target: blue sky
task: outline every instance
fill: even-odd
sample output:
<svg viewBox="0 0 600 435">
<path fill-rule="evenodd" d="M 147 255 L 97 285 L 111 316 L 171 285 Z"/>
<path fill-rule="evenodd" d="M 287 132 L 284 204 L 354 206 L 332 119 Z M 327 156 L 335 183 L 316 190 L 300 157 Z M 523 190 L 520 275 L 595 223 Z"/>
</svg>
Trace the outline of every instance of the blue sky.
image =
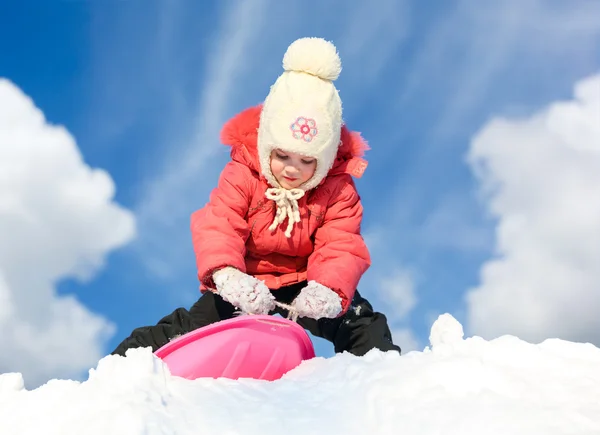
<svg viewBox="0 0 600 435">
<path fill-rule="evenodd" d="M 481 274 L 487 261 L 512 254 L 502 242 L 502 223 L 523 210 L 496 206 L 504 196 L 481 192 L 486 183 L 499 184 L 509 193 L 520 192 L 508 181 L 531 173 L 550 178 L 534 161 L 519 174 L 494 170 L 502 152 L 517 158 L 528 145 L 516 132 L 495 128 L 494 119 L 534 123 L 537 116 L 558 101 L 574 100 L 575 85 L 600 73 L 600 3 L 594 1 L 514 0 L 499 2 L 376 0 L 370 2 L 321 0 L 296 3 L 261 0 L 205 2 L 183 1 L 28 1 L 0 7 L 0 78 L 6 79 L 17 102 L 28 100 L 44 114 L 46 124 L 63 126 L 71 137 L 82 168 L 102 173 L 79 201 L 60 208 L 33 202 L 32 210 L 43 220 L 45 209 L 62 213 L 53 247 L 19 263 L 7 247 L 0 259 L 0 268 L 17 314 L 34 306 L 25 324 L 52 329 L 61 322 L 60 309 L 50 317 L 41 301 L 70 300 L 73 321 L 52 337 L 53 369 L 36 371 L 33 350 L 22 349 L 16 337 L 1 344 L 19 357 L 0 359 L 0 371 L 22 371 L 38 381 L 53 376 L 78 376 L 137 326 L 152 324 L 178 306 L 189 306 L 199 294 L 189 230 L 189 214 L 204 205 L 228 156 L 228 148 L 218 142 L 221 124 L 242 109 L 261 102 L 281 70 L 281 60 L 288 45 L 299 36 L 320 36 L 332 41 L 339 50 L 344 71 L 335 83 L 344 103 L 344 119 L 350 128 L 361 132 L 370 144 L 368 169 L 358 184 L 365 208 L 364 231 L 373 255 L 373 265 L 361 282 L 361 293 L 388 316 L 398 344 L 407 349 L 421 349 L 428 343 L 429 327 L 438 314 L 450 312 L 465 324 L 466 332 L 495 336 L 511 332 L 535 341 L 550 336 L 596 341 L 593 321 L 581 330 L 534 327 L 523 321 L 480 321 L 492 311 L 477 311 L 467 291 L 495 287 Z M 26 229 L 14 233 L 0 210 L 0 228 L 12 244 L 35 249 L 45 242 Z M 37 282 L 32 278 L 40 264 L 51 264 L 62 255 L 67 259 Z M 31 170 L 39 192 L 53 189 L 52 179 L 44 179 L 44 171 Z M 576 254 L 583 264 L 596 261 L 596 250 Z M 496 318 L 508 319 L 512 312 L 508 296 Z M 16 136 L 6 135 L 1 147 L 18 150 Z M 546 273 L 531 274 L 514 284 L 525 287 Z M 328 343 L 316 340 L 319 355 L 333 354 Z M 89 355 L 74 364 L 64 362 L 70 353 Z M 78 321 L 97 325 L 88 332 L 78 331 Z M 585 277 L 593 286 L 600 279 L 591 268 Z M 585 304 L 600 308 L 600 299 L 595 292 Z M 573 320 L 580 315 L 581 304 L 568 311 Z M 6 117 L 13 112 L 6 100 L 0 103 Z M 541 242 L 527 253 L 547 252 Z M 16 191 L 7 176 L 5 192 Z M 541 198 L 543 191 L 531 190 L 530 198 Z M 585 91 L 594 93 L 597 82 L 590 82 Z M 476 176 L 477 162 L 484 164 L 483 174 Z M 544 312 L 555 314 L 561 300 Z M 564 243 L 557 242 L 555 252 L 561 255 Z M 70 231 L 69 221 L 82 231 Z M 37 285 L 45 296 L 37 300 Z M 26 293 L 34 302 L 19 300 Z M 91 341 L 87 347 L 73 342 Z"/>
</svg>

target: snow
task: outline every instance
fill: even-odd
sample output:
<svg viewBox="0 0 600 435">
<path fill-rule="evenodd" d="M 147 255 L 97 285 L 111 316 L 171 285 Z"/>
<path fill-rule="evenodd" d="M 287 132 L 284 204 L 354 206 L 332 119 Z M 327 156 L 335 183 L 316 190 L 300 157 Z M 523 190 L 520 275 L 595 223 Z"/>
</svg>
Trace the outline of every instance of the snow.
<svg viewBox="0 0 600 435">
<path fill-rule="evenodd" d="M 106 356 L 91 370 L 87 381 L 53 380 L 33 390 L 26 390 L 21 373 L 0 374 L 0 434 L 28 434 L 111 434 L 144 435 L 165 434 L 387 434 L 420 435 L 443 434 L 528 434 L 600 434 L 600 349 L 590 344 L 551 339 L 538 344 L 531 344 L 513 336 L 504 336 L 488 341 L 478 337 L 464 338 L 461 323 L 445 313 L 431 326 L 430 347 L 402 355 L 374 350 L 362 357 L 345 354 L 306 361 L 276 382 L 251 380 L 209 379 L 187 380 L 170 375 L 166 366 L 147 349 L 130 350 L 128 357 Z"/>
</svg>

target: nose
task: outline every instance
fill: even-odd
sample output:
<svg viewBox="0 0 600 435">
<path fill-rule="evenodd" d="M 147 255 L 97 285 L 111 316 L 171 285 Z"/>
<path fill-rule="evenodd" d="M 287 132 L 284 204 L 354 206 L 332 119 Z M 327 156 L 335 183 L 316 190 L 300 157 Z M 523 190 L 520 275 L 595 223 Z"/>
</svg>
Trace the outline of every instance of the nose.
<svg viewBox="0 0 600 435">
<path fill-rule="evenodd" d="M 299 170 L 296 166 L 292 165 L 287 165 L 285 169 L 286 173 L 291 174 L 289 175 L 296 174 L 300 171 Z"/>
</svg>

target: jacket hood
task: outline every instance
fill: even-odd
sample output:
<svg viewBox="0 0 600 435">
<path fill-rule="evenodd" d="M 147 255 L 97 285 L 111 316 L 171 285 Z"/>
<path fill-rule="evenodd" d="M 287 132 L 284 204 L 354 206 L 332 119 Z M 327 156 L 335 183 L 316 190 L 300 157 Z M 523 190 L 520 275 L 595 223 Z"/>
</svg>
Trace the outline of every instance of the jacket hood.
<svg viewBox="0 0 600 435">
<path fill-rule="evenodd" d="M 264 178 L 260 168 L 257 146 L 257 140 L 262 104 L 244 110 L 227 121 L 222 128 L 220 138 L 222 143 L 231 147 L 231 158 L 235 161 L 244 164 Z M 370 149 L 367 143 L 358 132 L 351 131 L 343 124 L 341 131 L 341 145 L 338 150 L 336 159 L 328 175 L 347 173 L 357 178 L 361 177 L 369 163 L 363 158 L 365 152 Z"/>
</svg>

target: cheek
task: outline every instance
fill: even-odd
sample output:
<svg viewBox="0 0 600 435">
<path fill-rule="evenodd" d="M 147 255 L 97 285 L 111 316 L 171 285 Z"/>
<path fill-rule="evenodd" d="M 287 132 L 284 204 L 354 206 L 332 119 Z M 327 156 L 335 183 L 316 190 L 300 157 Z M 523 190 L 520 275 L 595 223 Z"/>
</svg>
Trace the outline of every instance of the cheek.
<svg viewBox="0 0 600 435">
<path fill-rule="evenodd" d="M 305 178 L 309 179 L 310 178 L 313 176 L 316 170 L 316 165 L 312 165 L 314 166 L 308 167 L 306 168 L 304 172 L 305 174 Z"/>
<path fill-rule="evenodd" d="M 278 160 L 273 159 L 272 161 L 271 159 L 271 163 L 270 165 L 271 171 L 274 175 L 279 173 L 281 170 L 282 165 L 281 164 Z"/>
</svg>

